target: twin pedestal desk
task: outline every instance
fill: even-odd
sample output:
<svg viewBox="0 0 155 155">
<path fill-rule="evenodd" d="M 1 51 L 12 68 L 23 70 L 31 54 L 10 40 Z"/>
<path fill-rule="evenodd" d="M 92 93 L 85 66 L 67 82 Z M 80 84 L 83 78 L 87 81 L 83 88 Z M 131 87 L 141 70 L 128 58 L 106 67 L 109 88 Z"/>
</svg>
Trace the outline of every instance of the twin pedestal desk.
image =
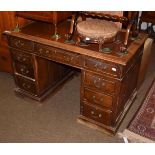
<svg viewBox="0 0 155 155">
<path fill-rule="evenodd" d="M 140 33 L 137 38 L 130 38 L 128 48 L 126 54 L 121 53 L 119 49 L 120 43 L 124 36 L 123 31 L 118 35 L 118 39 L 113 43 L 104 45 L 105 48 L 109 48 L 111 52 L 98 52 L 98 44 L 90 44 L 87 46 L 78 46 L 74 44 L 70 44 L 66 40 L 66 35 L 68 30 L 67 21 L 58 25 L 58 33 L 60 33 L 62 37 L 57 40 L 52 39 L 53 29 L 51 24 L 34 22 L 22 28 L 20 32 L 6 31 L 4 32 L 7 37 L 9 46 L 13 61 L 14 77 L 16 85 L 15 91 L 19 93 L 40 101 L 66 80 L 72 73 L 72 66 L 81 70 L 80 104 L 80 115 L 78 118 L 79 122 L 107 132 L 113 134 L 115 134 L 122 120 L 136 96 L 136 88 L 140 64 L 143 51 L 143 46 L 147 36 Z"/>
</svg>

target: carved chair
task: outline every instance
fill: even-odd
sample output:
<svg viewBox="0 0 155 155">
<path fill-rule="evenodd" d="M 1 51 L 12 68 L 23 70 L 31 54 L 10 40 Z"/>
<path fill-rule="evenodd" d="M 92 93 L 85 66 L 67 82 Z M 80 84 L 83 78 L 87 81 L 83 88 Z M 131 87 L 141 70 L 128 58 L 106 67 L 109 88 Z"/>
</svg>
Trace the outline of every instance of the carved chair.
<svg viewBox="0 0 155 155">
<path fill-rule="evenodd" d="M 111 42 L 115 41 L 117 34 L 121 28 L 121 24 L 127 25 L 125 26 L 128 27 L 124 30 L 126 31 L 125 38 L 123 42 L 121 50 L 124 51 L 125 51 L 128 43 L 128 41 L 130 30 L 133 24 L 133 20 L 130 20 L 126 17 L 122 16 L 123 12 L 121 11 L 113 11 L 109 12 L 101 11 L 81 11 L 79 12 L 75 12 L 77 13 L 72 16 L 72 21 L 71 23 L 69 39 L 71 40 L 75 32 L 76 32 L 77 36 L 77 39 L 76 44 L 78 44 L 82 41 L 86 43 L 98 43 L 99 47 L 99 51 L 103 51 L 102 46 L 104 43 Z M 77 20 L 80 18 L 78 17 L 81 17 L 81 21 Z M 117 16 L 116 14 L 117 12 Z"/>
</svg>

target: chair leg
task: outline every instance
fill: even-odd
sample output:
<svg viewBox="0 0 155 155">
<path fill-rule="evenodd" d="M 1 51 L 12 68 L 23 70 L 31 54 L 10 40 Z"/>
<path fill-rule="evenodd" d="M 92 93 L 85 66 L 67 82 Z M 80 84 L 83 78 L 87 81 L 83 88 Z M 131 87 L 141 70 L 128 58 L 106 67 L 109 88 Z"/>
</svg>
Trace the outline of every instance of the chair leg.
<svg viewBox="0 0 155 155">
<path fill-rule="evenodd" d="M 140 19 L 139 24 L 139 33 L 141 31 L 141 27 L 142 21 Z"/>
<path fill-rule="evenodd" d="M 77 44 L 79 46 L 81 42 L 81 37 L 77 36 L 76 46 Z"/>
<path fill-rule="evenodd" d="M 71 25 L 70 28 L 68 36 L 68 40 L 72 40 L 73 38 L 73 36 L 75 32 L 77 22 L 78 14 L 79 13 L 76 13 L 72 15 Z"/>
<path fill-rule="evenodd" d="M 99 52 L 102 52 L 103 48 L 102 47 L 104 43 L 105 40 L 104 37 L 100 37 L 102 38 L 98 38 L 99 50 Z"/>
<path fill-rule="evenodd" d="M 132 24 L 130 23 L 127 28 L 125 36 L 124 45 L 126 48 L 128 44 L 128 42 L 129 37 L 131 26 L 132 28 Z"/>
</svg>

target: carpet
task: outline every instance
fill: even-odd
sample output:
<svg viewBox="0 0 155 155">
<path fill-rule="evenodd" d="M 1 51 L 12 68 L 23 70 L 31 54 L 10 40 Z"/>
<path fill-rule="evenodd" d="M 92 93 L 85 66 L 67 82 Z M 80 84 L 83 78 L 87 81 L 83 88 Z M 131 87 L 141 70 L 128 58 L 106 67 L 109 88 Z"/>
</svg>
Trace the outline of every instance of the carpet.
<svg viewBox="0 0 155 155">
<path fill-rule="evenodd" d="M 129 124 L 127 128 L 127 129 L 124 130 L 123 135 L 127 137 L 130 142 L 149 142 L 147 143 L 155 142 L 155 80 L 154 80 L 142 104 L 138 111 L 137 111 L 135 115 Z"/>
</svg>

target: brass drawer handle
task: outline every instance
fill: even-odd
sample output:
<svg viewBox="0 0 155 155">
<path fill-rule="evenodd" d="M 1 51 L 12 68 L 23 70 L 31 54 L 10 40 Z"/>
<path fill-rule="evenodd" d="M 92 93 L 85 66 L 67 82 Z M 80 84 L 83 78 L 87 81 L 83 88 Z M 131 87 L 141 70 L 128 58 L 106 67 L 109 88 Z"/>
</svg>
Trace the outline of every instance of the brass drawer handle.
<svg viewBox="0 0 155 155">
<path fill-rule="evenodd" d="M 48 50 L 46 50 L 45 53 L 48 54 L 51 52 Z"/>
<path fill-rule="evenodd" d="M 102 65 L 101 69 L 104 70 L 105 70 L 107 69 L 107 65 L 105 64 L 103 65 Z"/>
<path fill-rule="evenodd" d="M 64 60 L 68 62 L 69 62 L 73 60 L 73 57 L 68 56 L 64 56 Z"/>
<path fill-rule="evenodd" d="M 29 70 L 26 70 L 27 75 L 29 72 Z"/>
<path fill-rule="evenodd" d="M 96 64 L 95 65 L 96 70 L 106 70 L 107 69 L 107 65 L 106 64 L 98 63 Z"/>
<path fill-rule="evenodd" d="M 102 114 L 99 114 L 98 117 L 101 118 L 102 116 Z"/>
<path fill-rule="evenodd" d="M 101 113 L 97 114 L 95 114 L 95 113 L 92 109 L 91 114 L 94 118 L 101 118 L 102 116 L 102 114 Z"/>
<path fill-rule="evenodd" d="M 42 53 L 43 49 L 41 48 L 38 50 L 40 54 Z"/>
<path fill-rule="evenodd" d="M 17 47 L 21 47 L 24 46 L 24 43 L 19 40 L 15 42 L 15 44 Z"/>
<path fill-rule="evenodd" d="M 21 61 L 21 57 L 19 56 L 17 56 L 17 60 L 20 61 Z"/>
<path fill-rule="evenodd" d="M 21 59 L 24 61 L 22 62 L 26 61 L 26 58 Z"/>
<path fill-rule="evenodd" d="M 22 68 L 19 70 L 23 73 L 24 72 L 24 68 Z"/>
<path fill-rule="evenodd" d="M 100 88 L 101 88 L 100 81 L 100 77 L 98 80 L 94 80 L 94 82 L 93 82 L 95 86 L 95 87 Z"/>
<path fill-rule="evenodd" d="M 91 114 L 94 115 L 96 113 L 93 111 L 91 111 Z"/>
<path fill-rule="evenodd" d="M 93 98 L 93 102 L 96 103 L 102 102 L 101 103 L 105 100 L 102 98 L 99 100 L 96 99 L 96 96 L 92 95 L 94 96 L 91 98 Z"/>
<path fill-rule="evenodd" d="M 25 83 L 22 84 L 22 85 L 25 89 L 29 89 L 30 87 L 30 85 L 28 85 Z"/>
<path fill-rule="evenodd" d="M 102 82 L 101 86 L 102 84 L 103 88 L 105 86 L 105 82 Z"/>
<path fill-rule="evenodd" d="M 20 70 L 24 75 L 24 73 L 27 74 L 29 73 L 29 70 L 24 69 L 26 68 L 21 68 Z"/>
<path fill-rule="evenodd" d="M 45 50 L 45 51 L 44 53 L 42 48 L 41 48 L 38 50 L 40 54 L 45 54 L 43 53 L 48 54 L 51 52 L 49 50 Z"/>
<path fill-rule="evenodd" d="M 100 65 L 101 64 L 97 63 L 95 65 L 96 70 L 98 70 Z"/>
</svg>

